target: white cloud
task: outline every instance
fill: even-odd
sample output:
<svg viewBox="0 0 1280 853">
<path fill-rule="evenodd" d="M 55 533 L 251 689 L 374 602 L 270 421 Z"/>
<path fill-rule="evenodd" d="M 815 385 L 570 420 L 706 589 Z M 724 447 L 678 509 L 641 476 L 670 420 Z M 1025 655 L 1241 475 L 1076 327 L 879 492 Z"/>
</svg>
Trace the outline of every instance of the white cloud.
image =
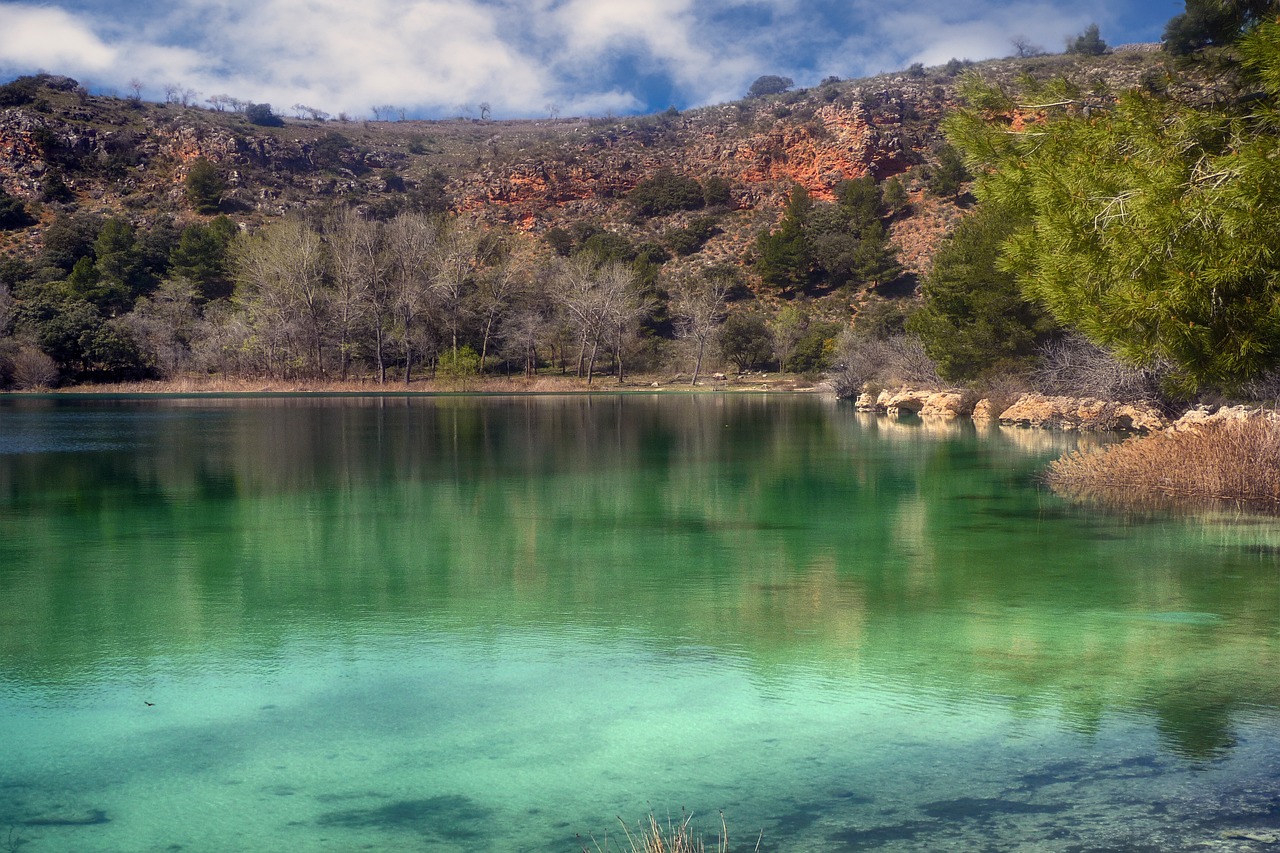
<svg viewBox="0 0 1280 853">
<path fill-rule="evenodd" d="M 358 0 L 173 0 L 167 5 L 140 0 L 61 0 L 62 6 L 37 6 L 0 0 L 0 67 L 23 72 L 44 69 L 119 88 L 135 77 L 146 82 L 153 97 L 169 82 L 210 95 L 224 93 L 285 108 L 299 102 L 336 113 L 367 115 L 374 104 L 394 104 L 417 114 L 450 115 L 466 104 L 490 103 L 495 117 L 543 115 L 546 104 L 557 103 L 563 115 L 629 112 L 645 108 L 648 96 L 640 79 L 623 79 L 629 69 L 647 80 L 669 81 L 671 97 L 686 106 L 738 98 L 758 74 L 784 74 L 804 86 L 832 73 L 847 77 L 901 68 L 915 60 L 935 65 L 954 57 L 978 59 L 1011 53 L 1011 37 L 1021 34 L 1051 50 L 1061 50 L 1063 37 L 1094 20 L 1107 23 L 1102 0 L 1067 5 L 1066 0 L 925 0 L 887 6 L 880 0 Z"/>
<path fill-rule="evenodd" d="M 0 63 L 13 67 L 30 69 L 45 68 L 51 71 L 96 71 L 108 69 L 118 60 L 118 52 L 98 38 L 89 25 L 58 8 L 17 4 L 0 5 Z"/>
</svg>

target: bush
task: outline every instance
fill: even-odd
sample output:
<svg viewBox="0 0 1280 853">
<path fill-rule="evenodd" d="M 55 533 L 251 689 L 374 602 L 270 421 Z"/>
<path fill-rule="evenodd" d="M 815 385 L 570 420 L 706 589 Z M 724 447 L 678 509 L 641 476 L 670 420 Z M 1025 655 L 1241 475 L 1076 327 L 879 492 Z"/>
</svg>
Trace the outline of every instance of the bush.
<svg viewBox="0 0 1280 853">
<path fill-rule="evenodd" d="M 748 91 L 748 97 L 759 97 L 784 93 L 794 85 L 794 81 L 790 78 L 774 75 L 763 75 L 755 80 L 751 85 Z"/>
<path fill-rule="evenodd" d="M 628 200 L 639 215 L 649 217 L 667 215 L 682 210 L 692 210 L 702 207 L 704 203 L 704 192 L 702 187 L 695 179 L 677 174 L 668 169 L 662 169 L 649 178 L 642 181 L 628 194 Z"/>
<path fill-rule="evenodd" d="M 704 204 L 709 207 L 728 206 L 732 203 L 731 185 L 728 180 L 720 176 L 714 175 L 707 177 L 703 182 L 703 194 Z"/>
<path fill-rule="evenodd" d="M 713 218 L 709 217 L 699 217 L 690 222 L 688 226 L 670 231 L 666 236 L 666 241 L 676 255 L 681 256 L 688 256 L 699 252 L 710 238 L 721 232 Z"/>
<path fill-rule="evenodd" d="M 912 384 L 926 386 L 937 386 L 943 384 L 933 360 L 929 357 L 919 339 L 909 335 L 901 335 L 884 339 L 871 338 L 846 330 L 837 343 L 835 365 L 827 378 L 838 397 L 853 398 L 869 389 L 894 385 Z"/>
<path fill-rule="evenodd" d="M 1030 376 L 1033 387 L 1042 394 L 1069 396 L 1090 396 L 1117 402 L 1133 402 L 1160 399 L 1162 371 L 1137 368 L 1124 363 L 1103 349 L 1080 337 L 1070 336 L 1042 345 L 1039 359 Z"/>
<path fill-rule="evenodd" d="M 482 368 L 480 357 L 470 345 L 464 345 L 455 352 L 449 351 L 442 353 L 438 360 L 437 371 L 437 376 L 447 379 L 463 379 L 476 376 L 481 372 Z"/>
<path fill-rule="evenodd" d="M 22 200 L 15 197 L 0 188 L 0 231 L 25 227 L 34 224 L 36 220 L 29 214 Z"/>
<path fill-rule="evenodd" d="M 280 127 L 284 124 L 283 119 L 274 113 L 269 102 L 260 104 L 250 104 L 245 107 L 244 114 L 249 122 L 255 125 L 270 127 Z"/>
</svg>

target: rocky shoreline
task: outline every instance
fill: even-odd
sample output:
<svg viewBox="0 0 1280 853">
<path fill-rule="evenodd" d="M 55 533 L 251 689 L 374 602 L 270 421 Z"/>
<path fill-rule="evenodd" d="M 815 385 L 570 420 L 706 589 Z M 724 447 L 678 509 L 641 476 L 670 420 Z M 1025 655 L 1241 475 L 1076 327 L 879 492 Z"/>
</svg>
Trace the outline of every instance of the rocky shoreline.
<svg viewBox="0 0 1280 853">
<path fill-rule="evenodd" d="M 998 422 L 1002 425 L 1071 431 L 1117 431 L 1141 434 L 1191 429 L 1225 421 L 1237 421 L 1261 417 L 1280 423 L 1280 412 L 1242 405 L 1230 406 L 1198 406 L 1173 417 L 1153 402 L 1126 403 L 1087 397 L 1050 396 L 1032 393 L 1022 394 L 1007 404 L 959 390 L 922 389 L 905 387 L 858 395 L 855 403 L 857 410 L 900 416 L 908 414 L 949 418 L 968 417 L 980 422 Z"/>
</svg>

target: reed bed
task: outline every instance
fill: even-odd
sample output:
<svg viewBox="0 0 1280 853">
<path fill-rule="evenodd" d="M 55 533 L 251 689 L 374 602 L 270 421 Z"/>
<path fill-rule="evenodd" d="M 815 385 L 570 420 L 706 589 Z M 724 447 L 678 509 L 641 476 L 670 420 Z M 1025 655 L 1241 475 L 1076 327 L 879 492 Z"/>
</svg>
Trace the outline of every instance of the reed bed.
<svg viewBox="0 0 1280 853">
<path fill-rule="evenodd" d="M 1122 443 L 1096 450 L 1074 452 L 1051 463 L 1045 479 L 1054 490 L 1071 497 L 1094 499 L 1128 505 L 1150 504 L 1154 499 L 1186 503 L 1234 503 L 1280 513 L 1280 424 L 1262 416 L 1131 438 Z"/>
</svg>

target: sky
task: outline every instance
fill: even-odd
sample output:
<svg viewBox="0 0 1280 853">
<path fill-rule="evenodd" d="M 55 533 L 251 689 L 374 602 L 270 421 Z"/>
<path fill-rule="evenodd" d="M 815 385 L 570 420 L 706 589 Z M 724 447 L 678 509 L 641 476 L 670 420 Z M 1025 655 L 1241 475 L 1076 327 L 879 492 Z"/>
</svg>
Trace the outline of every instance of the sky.
<svg viewBox="0 0 1280 853">
<path fill-rule="evenodd" d="M 372 118 L 374 106 L 393 105 L 409 118 L 479 117 L 482 103 L 494 119 L 621 115 L 700 106 L 739 99 L 759 75 L 789 76 L 797 86 L 814 85 L 830 75 L 846 79 L 903 69 L 918 61 L 930 67 L 954 58 L 979 60 L 1013 54 L 1012 39 L 1019 36 L 1054 53 L 1062 51 L 1066 38 L 1097 22 L 1108 45 L 1158 41 L 1165 22 L 1184 8 L 1181 0 L 643 0 L 49 0 L 37 3 L 0 1 L 0 80 L 40 71 L 74 77 L 94 92 L 130 94 L 135 80 L 147 100 L 164 100 L 166 85 L 197 93 L 196 103 L 218 94 L 270 105 L 286 116 L 296 104 L 353 118 Z"/>
</svg>

